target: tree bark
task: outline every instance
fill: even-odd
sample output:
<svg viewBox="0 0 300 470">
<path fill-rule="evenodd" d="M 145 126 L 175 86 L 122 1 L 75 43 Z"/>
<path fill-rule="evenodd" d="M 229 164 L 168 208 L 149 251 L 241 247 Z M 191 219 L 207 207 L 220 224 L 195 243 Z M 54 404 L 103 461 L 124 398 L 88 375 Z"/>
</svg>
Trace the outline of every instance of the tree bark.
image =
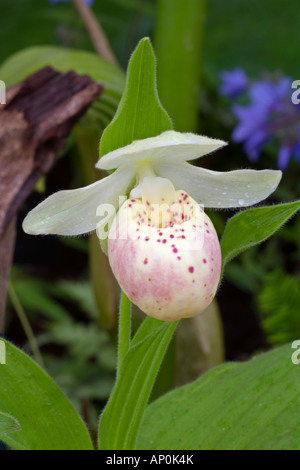
<svg viewBox="0 0 300 470">
<path fill-rule="evenodd" d="M 87 76 L 80 76 L 72 71 L 62 74 L 49 67 L 45 67 L 27 78 L 7 91 L 6 104 L 0 106 L 0 298 L 0 332 L 3 331 L 7 281 L 11 265 L 14 247 L 15 216 L 20 206 L 33 189 L 38 179 L 49 171 L 54 162 L 56 153 L 63 148 L 73 125 L 77 122 L 87 109 L 101 94 L 103 90 L 103 86 L 94 82 Z"/>
</svg>

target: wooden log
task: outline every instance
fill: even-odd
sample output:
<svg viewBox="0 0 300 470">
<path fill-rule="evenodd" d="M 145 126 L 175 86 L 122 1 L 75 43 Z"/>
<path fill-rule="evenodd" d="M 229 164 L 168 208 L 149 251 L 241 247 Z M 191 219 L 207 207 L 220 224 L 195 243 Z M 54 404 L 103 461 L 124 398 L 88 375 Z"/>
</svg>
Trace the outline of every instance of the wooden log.
<svg viewBox="0 0 300 470">
<path fill-rule="evenodd" d="M 88 76 L 81 76 L 74 72 L 61 73 L 50 67 L 45 67 L 11 88 L 7 91 L 6 104 L 0 106 L 0 297 L 0 333 L 3 328 L 7 280 L 14 247 L 13 226 L 13 219 L 19 207 L 31 192 L 39 178 L 49 171 L 55 159 L 56 153 L 65 146 L 66 140 L 73 126 L 85 112 L 92 102 L 100 96 L 103 90 L 103 86 L 96 83 Z"/>
</svg>

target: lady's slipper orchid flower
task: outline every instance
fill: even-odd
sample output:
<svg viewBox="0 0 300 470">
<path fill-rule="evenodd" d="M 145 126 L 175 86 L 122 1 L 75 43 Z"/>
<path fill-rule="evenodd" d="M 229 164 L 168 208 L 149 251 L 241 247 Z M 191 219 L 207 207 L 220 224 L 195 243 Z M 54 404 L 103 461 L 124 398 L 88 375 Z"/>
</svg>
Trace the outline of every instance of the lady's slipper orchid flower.
<svg viewBox="0 0 300 470">
<path fill-rule="evenodd" d="M 238 170 L 222 173 L 196 167 L 186 162 L 200 157 L 226 145 L 223 141 L 188 133 L 167 131 L 158 136 L 136 141 L 131 144 L 104 155 L 97 164 L 97 168 L 109 170 L 117 169 L 114 173 L 91 185 L 75 190 L 61 191 L 49 197 L 29 213 L 23 223 L 24 231 L 30 234 L 80 235 L 95 230 L 99 224 L 97 213 L 99 206 L 109 203 L 118 209 L 120 196 L 126 195 L 129 189 L 133 188 L 111 224 L 108 239 L 108 256 L 113 271 L 120 285 L 132 302 L 148 315 L 170 321 L 197 315 L 207 307 L 215 295 L 221 274 L 221 252 L 218 238 L 213 225 L 201 206 L 212 208 L 239 208 L 256 204 L 270 195 L 276 188 L 281 178 L 281 172 L 270 170 Z"/>
</svg>

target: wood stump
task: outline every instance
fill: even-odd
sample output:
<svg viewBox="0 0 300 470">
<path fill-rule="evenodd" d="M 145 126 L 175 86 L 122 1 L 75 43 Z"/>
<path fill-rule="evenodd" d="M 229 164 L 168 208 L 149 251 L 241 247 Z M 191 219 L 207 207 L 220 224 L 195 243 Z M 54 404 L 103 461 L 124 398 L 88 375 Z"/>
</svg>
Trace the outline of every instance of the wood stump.
<svg viewBox="0 0 300 470">
<path fill-rule="evenodd" d="M 3 331 L 6 297 L 7 281 L 13 256 L 15 232 L 15 216 L 20 206 L 31 192 L 39 178 L 48 172 L 53 164 L 58 151 L 64 148 L 68 136 L 73 126 L 103 91 L 103 86 L 96 83 L 88 76 L 81 76 L 74 72 L 61 73 L 50 67 L 45 67 L 11 88 L 7 91 L 6 104 L 0 106 L 0 332 Z"/>
</svg>

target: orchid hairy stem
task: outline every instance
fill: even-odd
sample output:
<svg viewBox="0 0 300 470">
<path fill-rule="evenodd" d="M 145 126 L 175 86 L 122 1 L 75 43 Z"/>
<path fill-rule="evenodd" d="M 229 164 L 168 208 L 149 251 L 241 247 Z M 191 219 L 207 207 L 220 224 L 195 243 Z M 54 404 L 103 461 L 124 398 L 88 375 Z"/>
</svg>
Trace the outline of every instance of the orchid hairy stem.
<svg viewBox="0 0 300 470">
<path fill-rule="evenodd" d="M 22 306 L 13 286 L 10 281 L 8 287 L 8 292 L 12 303 L 15 310 L 21 323 L 28 340 L 30 347 L 35 358 L 38 363 L 43 367 L 43 361 L 37 342 L 30 324 L 28 320 L 25 312 Z"/>
<path fill-rule="evenodd" d="M 121 293 L 120 305 L 119 324 L 118 361 L 118 372 L 119 372 L 122 361 L 128 350 L 129 350 L 131 337 L 131 302 L 123 291 Z"/>
</svg>

